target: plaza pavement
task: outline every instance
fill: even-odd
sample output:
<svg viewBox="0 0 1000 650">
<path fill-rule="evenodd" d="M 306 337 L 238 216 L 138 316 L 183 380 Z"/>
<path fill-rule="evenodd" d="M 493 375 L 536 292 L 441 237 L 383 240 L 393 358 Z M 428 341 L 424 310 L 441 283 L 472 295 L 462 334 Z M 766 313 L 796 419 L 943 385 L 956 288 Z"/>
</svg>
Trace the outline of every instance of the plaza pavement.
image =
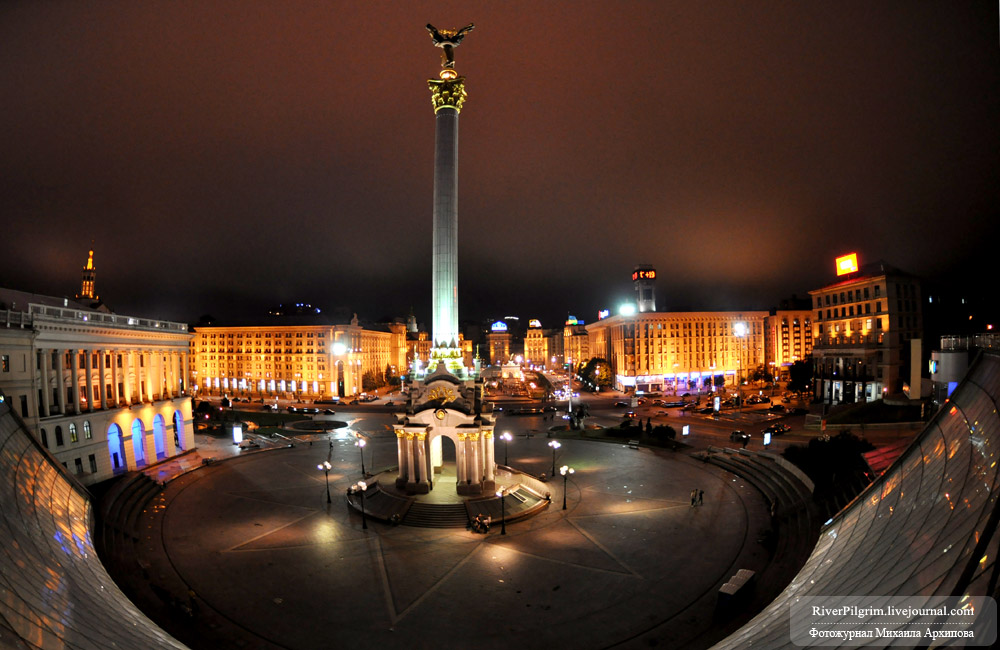
<svg viewBox="0 0 1000 650">
<path fill-rule="evenodd" d="M 199 450 L 170 468 L 152 470 L 177 474 L 143 516 L 139 563 L 145 575 L 122 576 L 139 605 L 165 628 L 193 648 L 320 648 L 374 646 L 393 648 L 707 647 L 741 624 L 782 589 L 804 558 L 772 558 L 761 542 L 770 523 L 761 495 L 740 479 L 681 454 L 580 440 L 564 440 L 556 462 L 576 468 L 567 490 L 568 510 L 561 510 L 562 480 L 553 483 L 551 506 L 539 516 L 509 525 L 504 537 L 496 524 L 486 536 L 459 529 L 425 529 L 371 522 L 363 531 L 360 516 L 345 503 L 346 488 L 361 478 L 360 460 L 349 429 L 330 435 L 302 436 L 295 446 L 250 453 L 236 451 L 231 442 L 198 435 Z M 759 572 L 752 600 L 742 611 L 720 612 L 717 608 L 717 589 L 741 568 Z M 536 475 L 550 472 L 552 456 L 545 437 L 520 439 L 510 446 L 510 465 Z M 395 463 L 395 437 L 387 430 L 371 436 L 372 468 L 381 469 Z M 325 476 L 316 466 L 328 458 L 333 466 L 330 475 L 331 504 L 326 503 Z M 692 509 L 688 493 L 693 488 L 705 489 L 705 505 Z M 200 468 L 199 454 L 219 459 L 241 453 L 245 455 Z M 187 603 L 194 613 L 189 618 L 175 603 Z"/>
</svg>

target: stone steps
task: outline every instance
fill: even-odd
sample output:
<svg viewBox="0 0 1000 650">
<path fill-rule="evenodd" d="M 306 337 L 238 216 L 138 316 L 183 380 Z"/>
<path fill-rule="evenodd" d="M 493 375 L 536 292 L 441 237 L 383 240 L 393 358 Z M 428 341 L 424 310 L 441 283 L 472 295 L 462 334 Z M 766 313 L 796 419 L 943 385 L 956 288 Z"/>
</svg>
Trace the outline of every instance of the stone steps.
<svg viewBox="0 0 1000 650">
<path fill-rule="evenodd" d="M 433 504 L 413 502 L 401 522 L 402 525 L 417 527 L 442 528 L 464 528 L 468 526 L 469 522 L 468 512 L 464 503 L 450 504 Z"/>
</svg>

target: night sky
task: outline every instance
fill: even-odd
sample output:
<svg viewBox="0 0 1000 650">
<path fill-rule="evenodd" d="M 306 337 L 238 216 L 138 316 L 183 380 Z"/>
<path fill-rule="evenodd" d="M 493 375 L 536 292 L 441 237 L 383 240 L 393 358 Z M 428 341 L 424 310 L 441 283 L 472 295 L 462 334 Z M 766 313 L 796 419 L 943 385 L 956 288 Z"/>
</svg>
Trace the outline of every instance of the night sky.
<svg viewBox="0 0 1000 650">
<path fill-rule="evenodd" d="M 120 1 L 0 3 L 0 286 L 55 295 L 73 294 L 93 239 L 100 296 L 117 312 L 191 322 L 206 312 L 225 320 L 262 314 L 277 303 L 303 301 L 370 320 L 410 313 L 429 325 L 434 118 L 426 79 L 438 76 L 440 56 L 423 25 L 452 28 L 476 24 L 454 55 L 470 96 L 459 120 L 460 317 L 464 320 L 515 315 L 555 326 L 571 313 L 588 322 L 631 296 L 630 271 L 640 262 L 655 265 L 660 310 L 766 309 L 834 279 L 834 256 L 856 250 L 864 263 L 880 259 L 912 273 L 995 294 L 1000 176 L 1000 55 L 997 2 L 745 2 L 390 2 Z"/>
</svg>

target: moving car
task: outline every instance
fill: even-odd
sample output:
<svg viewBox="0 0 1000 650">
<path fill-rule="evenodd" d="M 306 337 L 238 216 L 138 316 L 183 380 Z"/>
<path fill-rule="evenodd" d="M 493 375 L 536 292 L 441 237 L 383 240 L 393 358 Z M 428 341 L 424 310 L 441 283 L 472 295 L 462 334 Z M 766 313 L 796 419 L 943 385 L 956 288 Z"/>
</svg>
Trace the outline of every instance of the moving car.
<svg viewBox="0 0 1000 650">
<path fill-rule="evenodd" d="M 750 439 L 750 434 L 746 433 L 745 431 L 739 430 L 733 430 L 730 435 L 730 441 L 742 441 Z"/>
<path fill-rule="evenodd" d="M 772 436 L 781 435 L 790 431 L 791 427 L 784 424 L 776 423 L 771 425 L 764 429 L 763 433 L 770 433 Z"/>
</svg>

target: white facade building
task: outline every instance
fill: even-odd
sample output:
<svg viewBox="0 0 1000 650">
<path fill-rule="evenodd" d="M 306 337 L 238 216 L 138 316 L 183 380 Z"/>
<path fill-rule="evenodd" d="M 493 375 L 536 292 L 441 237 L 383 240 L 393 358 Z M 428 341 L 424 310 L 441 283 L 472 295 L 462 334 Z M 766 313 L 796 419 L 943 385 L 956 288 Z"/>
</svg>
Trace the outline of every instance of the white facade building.
<svg viewBox="0 0 1000 650">
<path fill-rule="evenodd" d="M 0 390 L 12 408 L 49 452 L 84 484 L 96 483 L 122 472 L 149 465 L 194 447 L 191 401 L 186 394 L 185 372 L 190 335 L 185 324 L 132 317 L 92 310 L 71 300 L 0 289 Z"/>
</svg>

